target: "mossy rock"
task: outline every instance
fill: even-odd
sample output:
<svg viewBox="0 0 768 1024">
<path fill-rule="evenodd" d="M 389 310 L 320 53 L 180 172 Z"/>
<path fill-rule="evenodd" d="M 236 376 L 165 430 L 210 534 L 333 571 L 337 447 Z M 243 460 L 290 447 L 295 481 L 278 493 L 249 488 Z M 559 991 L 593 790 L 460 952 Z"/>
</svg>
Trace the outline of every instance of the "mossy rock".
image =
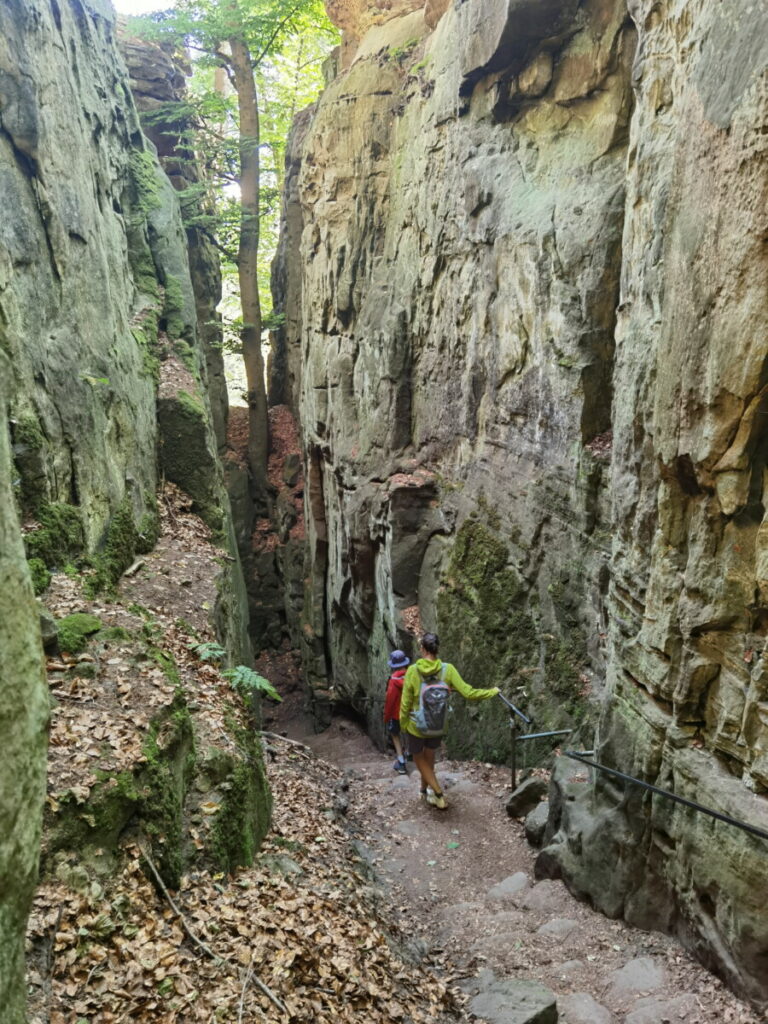
<svg viewBox="0 0 768 1024">
<path fill-rule="evenodd" d="M 500 687 L 508 692 L 511 681 L 521 678 L 518 672 L 539 658 L 536 625 L 526 607 L 525 591 L 517 572 L 508 566 L 509 553 L 504 543 L 490 530 L 475 520 L 469 520 L 458 531 L 451 558 L 437 601 L 438 627 L 441 638 L 441 654 L 456 667 L 465 680 L 476 688 Z M 508 715 L 500 702 L 468 702 L 456 697 L 445 748 L 451 756 L 505 762 L 510 757 L 511 745 Z"/>
<path fill-rule="evenodd" d="M 144 553 L 152 550 L 156 542 L 159 530 L 157 512 L 153 509 L 145 514 L 137 527 L 130 499 L 126 497 L 116 510 L 110 522 L 102 549 L 91 559 L 95 572 L 88 580 L 87 589 L 91 596 L 101 591 L 113 589 L 125 571 L 133 562 L 137 553 Z"/>
<path fill-rule="evenodd" d="M 262 751 L 259 742 L 253 733 L 244 729 L 232 728 L 237 740 L 239 756 L 234 756 L 219 750 L 209 750 L 200 768 L 206 781 L 221 794 L 220 806 L 212 823 L 206 857 L 214 868 L 228 872 L 252 864 L 271 822 L 272 799 L 264 768 Z"/>
<path fill-rule="evenodd" d="M 47 486 L 46 463 L 46 439 L 38 420 L 34 415 L 24 414 L 11 423 L 13 460 L 19 476 L 19 488 L 22 508 L 29 513 L 34 513 L 43 502 Z"/>
<path fill-rule="evenodd" d="M 224 516 L 220 501 L 219 471 L 216 456 L 209 444 L 209 429 L 203 404 L 197 397 L 182 391 L 175 397 L 158 400 L 158 423 L 160 438 L 160 464 L 165 477 L 176 484 L 192 498 L 194 510 L 204 519 L 214 532 L 219 533 L 223 529 Z"/>
<path fill-rule="evenodd" d="M 40 559 L 48 569 L 60 567 L 82 556 L 85 546 L 85 536 L 80 511 L 74 506 L 64 503 L 49 503 L 41 506 L 36 514 L 41 528 L 25 535 L 24 541 L 28 559 Z"/>
<path fill-rule="evenodd" d="M 88 637 L 98 632 L 101 628 L 101 622 L 99 618 L 93 615 L 85 613 L 75 613 L 58 621 L 57 628 L 59 648 L 71 654 L 77 654 L 86 647 Z"/>
<path fill-rule="evenodd" d="M 28 561 L 29 570 L 35 594 L 39 595 L 45 591 L 50 584 L 51 579 L 51 575 L 42 559 L 38 558 L 30 558 Z"/>
<path fill-rule="evenodd" d="M 165 329 L 168 336 L 172 340 L 180 338 L 185 331 L 186 325 L 184 314 L 184 297 L 181 283 L 175 278 L 169 275 L 165 279 L 163 317 Z M 190 356 L 185 360 L 181 354 L 181 347 L 177 345 L 175 349 L 192 373 L 197 377 L 197 369 L 195 365 L 191 349 L 189 349 Z"/>
<path fill-rule="evenodd" d="M 103 774 L 85 802 L 78 801 L 72 793 L 59 797 L 59 807 L 49 807 L 46 812 L 45 841 L 41 871 L 50 871 L 59 850 L 76 850 L 80 859 L 89 864 L 108 864 L 116 852 L 120 836 L 129 826 L 138 828 L 149 840 L 153 859 L 166 885 L 173 888 L 178 886 L 185 863 L 185 849 L 183 839 L 183 807 L 186 794 L 191 784 L 195 761 L 192 724 L 183 697 L 178 695 L 172 706 L 153 720 L 143 750 L 146 763 L 132 772 L 122 772 L 113 776 Z"/>
</svg>

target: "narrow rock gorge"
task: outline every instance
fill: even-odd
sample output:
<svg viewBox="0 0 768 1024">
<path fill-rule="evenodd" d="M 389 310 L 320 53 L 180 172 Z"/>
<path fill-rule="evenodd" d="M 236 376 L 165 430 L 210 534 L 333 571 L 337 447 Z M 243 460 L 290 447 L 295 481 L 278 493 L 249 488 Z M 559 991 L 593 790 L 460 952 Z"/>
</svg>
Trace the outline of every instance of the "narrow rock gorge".
<svg viewBox="0 0 768 1024">
<path fill-rule="evenodd" d="M 768 8 L 749 0 L 726 6 L 712 0 L 493 0 L 376 2 L 329 0 L 328 11 L 344 34 L 334 77 L 317 105 L 296 121 L 288 163 L 283 238 L 274 280 L 286 321 L 276 340 L 272 396 L 292 408 L 301 424 L 306 476 L 307 549 L 299 642 L 317 714 L 345 704 L 381 733 L 379 697 L 391 646 L 412 650 L 418 624 L 440 633 L 445 653 L 476 686 L 500 685 L 545 728 L 574 728 L 572 743 L 593 749 L 595 760 L 766 830 L 768 814 L 766 667 L 766 300 Z M 557 766 L 541 875 L 558 877 L 610 916 L 675 933 L 736 988 L 762 1005 L 768 1000 L 768 925 L 765 917 L 766 841 L 597 773 L 588 786 L 570 782 L 572 761 Z M 509 753 L 509 726 L 501 710 L 491 726 L 458 709 L 448 750 L 494 760 Z"/>
<path fill-rule="evenodd" d="M 179 195 L 201 179 L 183 110 L 187 64 L 180 53 L 133 37 L 106 0 L 3 0 L 0 12 L 0 735 L 4 758 L 0 800 L 0 1017 L 21 1023 L 27 996 L 51 997 L 44 969 L 23 984 L 23 931 L 37 882 L 68 893 L 60 911 L 33 912 L 31 959 L 50 968 L 54 948 L 94 959 L 61 997 L 82 1020 L 112 996 L 98 962 L 102 946 L 134 962 L 135 911 L 160 895 L 158 921 L 172 933 L 164 897 L 192 874 L 205 891 L 196 920 L 233 920 L 232 971 L 224 1015 L 243 1002 L 254 961 L 238 960 L 253 920 L 278 946 L 256 946 L 282 985 L 292 978 L 269 913 L 295 884 L 325 923 L 345 902 L 364 918 L 381 895 L 324 861 L 321 899 L 301 873 L 322 861 L 323 842 L 345 851 L 349 779 L 328 782 L 304 743 L 274 734 L 270 758 L 290 766 L 274 805 L 265 773 L 259 700 L 234 698 L 225 673 L 297 657 L 305 703 L 318 730 L 346 713 L 383 747 L 382 709 L 389 651 L 398 646 L 413 657 L 422 629 L 440 633 L 442 653 L 474 687 L 498 687 L 550 737 L 529 758 L 553 769 L 536 873 L 551 888 L 556 878 L 608 917 L 673 935 L 763 1014 L 768 1003 L 768 468 L 768 0 L 325 0 L 343 41 L 326 65 L 326 90 L 295 118 L 287 152 L 281 238 L 272 273 L 276 312 L 268 385 L 271 433 L 269 516 L 255 504 L 238 438 L 247 435 L 246 410 L 228 410 L 221 351 L 221 273 L 210 237 L 183 219 Z M 506 709 L 458 705 L 445 744 L 449 757 L 507 764 L 514 743 Z M 147 980 L 161 1013 L 195 1013 L 226 973 L 197 956 L 200 984 Z M 754 827 L 753 834 L 556 753 L 555 744 Z M 256 859 L 274 813 L 281 823 L 261 876 L 232 893 L 230 876 Z M 381 933 L 369 941 L 382 955 L 377 978 L 421 961 L 396 958 Z M 316 973 L 325 954 L 309 934 L 302 955 Z M 93 940 L 79 947 L 75 924 L 86 907 Z M 349 925 L 350 958 L 370 950 Z M 168 944 L 189 954 L 180 922 Z M 50 734 L 48 800 L 44 785 L 46 728 Z"/>
</svg>

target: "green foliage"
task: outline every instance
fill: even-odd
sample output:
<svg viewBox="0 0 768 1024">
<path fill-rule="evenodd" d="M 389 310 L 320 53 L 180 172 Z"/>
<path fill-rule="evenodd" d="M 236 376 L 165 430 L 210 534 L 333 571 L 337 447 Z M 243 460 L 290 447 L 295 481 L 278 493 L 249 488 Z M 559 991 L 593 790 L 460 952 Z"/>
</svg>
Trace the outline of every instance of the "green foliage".
<svg viewBox="0 0 768 1024">
<path fill-rule="evenodd" d="M 399 46 L 390 48 L 387 55 L 389 59 L 398 63 L 403 63 L 413 52 L 418 45 L 419 41 L 417 38 L 411 38 Z"/>
<path fill-rule="evenodd" d="M 226 655 L 226 651 L 220 644 L 213 642 L 205 642 L 201 643 L 188 644 L 189 649 L 201 660 L 206 662 L 213 661 L 220 661 L 224 659 Z"/>
<path fill-rule="evenodd" d="M 31 558 L 28 562 L 29 569 L 35 594 L 38 595 L 44 592 L 49 586 L 51 579 L 51 575 L 42 559 L 38 558 Z"/>
<path fill-rule="evenodd" d="M 58 644 L 60 649 L 72 654 L 76 654 L 83 650 L 87 642 L 87 637 L 99 631 L 102 623 L 98 617 L 85 613 L 75 613 L 60 620 L 57 624 Z"/>
<path fill-rule="evenodd" d="M 323 85 L 322 65 L 339 38 L 327 17 L 321 0 L 177 0 L 174 8 L 130 20 L 131 33 L 190 50 L 195 59 L 188 103 L 142 115 L 147 123 L 187 122 L 189 129 L 182 133 L 176 156 L 183 161 L 194 151 L 202 161 L 205 180 L 179 193 L 186 227 L 200 230 L 213 238 L 222 256 L 224 277 L 236 281 L 241 212 L 239 190 L 241 143 L 239 128 L 237 97 L 217 84 L 216 73 L 221 68 L 231 77 L 231 61 L 226 43 L 233 38 L 244 40 L 251 53 L 259 105 L 260 199 L 259 246 L 257 272 L 262 309 L 267 316 L 271 313 L 270 269 L 278 238 L 286 139 L 295 114 L 315 100 Z M 151 182 L 144 166 L 138 166 L 132 175 L 145 202 L 151 198 Z M 238 329 L 232 325 L 230 336 Z"/>
<path fill-rule="evenodd" d="M 253 670 L 243 665 L 239 665 L 232 669 L 222 672 L 222 676 L 228 681 L 234 690 L 249 702 L 256 696 L 265 696 L 279 703 L 282 699 L 272 684 Z"/>
</svg>

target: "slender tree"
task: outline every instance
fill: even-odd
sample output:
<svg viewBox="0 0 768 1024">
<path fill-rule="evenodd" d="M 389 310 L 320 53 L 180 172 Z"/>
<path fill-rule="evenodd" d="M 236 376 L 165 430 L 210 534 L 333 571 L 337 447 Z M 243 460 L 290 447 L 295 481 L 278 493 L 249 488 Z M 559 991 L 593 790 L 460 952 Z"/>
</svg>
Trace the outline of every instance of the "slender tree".
<svg viewBox="0 0 768 1024">
<path fill-rule="evenodd" d="M 222 150 L 216 159 L 226 169 L 222 177 L 237 188 L 236 254 L 227 249 L 226 240 L 219 246 L 235 261 L 241 306 L 240 339 L 246 379 L 249 414 L 249 462 L 256 500 L 264 503 L 267 492 L 268 421 L 264 362 L 261 342 L 263 322 L 259 285 L 260 228 L 264 197 L 262 193 L 260 76 L 296 38 L 313 31 L 331 41 L 332 33 L 320 0 L 177 0 L 174 10 L 160 12 L 138 22 L 139 33 L 172 40 L 189 48 L 201 70 L 214 68 L 219 75 L 218 91 L 220 96 L 222 70 L 237 101 L 233 119 L 228 117 L 225 102 L 217 107 L 221 119 L 216 129 Z M 212 106 L 209 96 L 202 119 L 210 128 Z M 236 168 L 231 168 L 233 132 L 237 140 Z M 223 204 L 232 207 L 231 193 Z"/>
</svg>

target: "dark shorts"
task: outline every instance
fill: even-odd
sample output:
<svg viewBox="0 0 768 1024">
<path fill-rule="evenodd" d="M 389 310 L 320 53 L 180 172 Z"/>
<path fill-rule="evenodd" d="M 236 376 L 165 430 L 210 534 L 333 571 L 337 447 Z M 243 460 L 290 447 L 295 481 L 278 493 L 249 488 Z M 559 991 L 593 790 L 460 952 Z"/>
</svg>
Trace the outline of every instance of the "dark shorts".
<svg viewBox="0 0 768 1024">
<path fill-rule="evenodd" d="M 390 735 L 399 736 L 401 731 L 399 719 L 390 719 L 386 721 L 386 730 Z"/>
<path fill-rule="evenodd" d="M 426 748 L 435 750 L 441 745 L 442 737 L 418 737 L 408 733 L 407 736 L 407 748 L 410 754 L 419 754 Z"/>
</svg>

